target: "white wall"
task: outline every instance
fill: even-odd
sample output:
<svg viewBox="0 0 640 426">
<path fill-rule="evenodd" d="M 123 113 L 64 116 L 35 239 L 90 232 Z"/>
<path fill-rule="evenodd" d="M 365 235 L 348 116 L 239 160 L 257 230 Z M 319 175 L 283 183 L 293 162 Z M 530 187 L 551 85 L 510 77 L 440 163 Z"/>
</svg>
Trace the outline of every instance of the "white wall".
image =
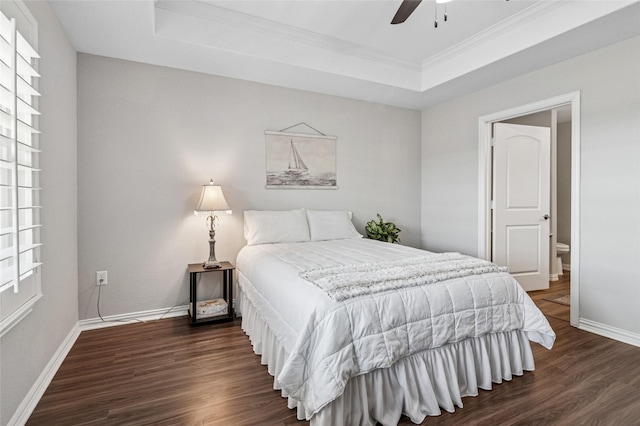
<svg viewBox="0 0 640 426">
<path fill-rule="evenodd" d="M 96 318 L 95 271 L 108 270 L 109 282 L 101 297 L 102 316 L 153 310 L 187 303 L 188 297 L 187 264 L 201 262 L 208 256 L 207 233 L 204 218 L 192 215 L 202 186 L 211 178 L 222 186 L 225 196 L 233 211 L 233 216 L 222 216 L 216 235 L 217 259 L 235 261 L 236 254 L 245 243 L 242 234 L 242 211 L 246 209 L 288 209 L 292 208 L 339 209 L 353 211 L 355 223 L 362 233 L 364 223 L 379 213 L 399 226 L 403 243 L 417 247 L 420 243 L 420 112 L 365 102 L 85 54 L 78 55 L 79 312 L 81 319 Z M 303 121 L 327 134 L 337 136 L 338 190 L 265 190 L 265 130 L 280 130 Z M 295 131 L 311 132 L 303 127 Z"/>
<path fill-rule="evenodd" d="M 62 28 L 47 2 L 30 1 L 26 4 L 39 23 L 40 80 L 41 142 L 41 176 L 43 184 L 42 199 L 43 208 L 42 217 L 42 257 L 44 264 L 42 268 L 42 288 L 44 296 L 36 303 L 32 312 L 0 339 L 0 424 L 5 425 L 14 415 L 18 407 L 65 339 L 78 322 L 77 251 L 76 101 L 76 53 L 70 44 Z"/>
<path fill-rule="evenodd" d="M 637 340 L 640 333 L 640 285 L 640 142 L 640 37 L 630 39 L 514 79 L 424 111 L 422 115 L 422 226 L 423 246 L 428 249 L 461 251 L 477 255 L 478 236 L 478 117 L 574 91 L 581 90 L 581 224 L 580 317 L 585 319 L 634 334 Z"/>
</svg>

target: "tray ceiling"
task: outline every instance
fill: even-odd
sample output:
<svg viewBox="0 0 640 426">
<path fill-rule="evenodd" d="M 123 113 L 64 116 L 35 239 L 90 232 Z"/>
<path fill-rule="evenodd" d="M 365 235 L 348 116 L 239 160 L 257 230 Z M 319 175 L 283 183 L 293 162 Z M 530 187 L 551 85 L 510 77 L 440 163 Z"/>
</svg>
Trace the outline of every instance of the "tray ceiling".
<svg viewBox="0 0 640 426">
<path fill-rule="evenodd" d="M 443 21 L 444 6 L 429 0 L 424 0 L 408 20 L 401 25 L 389 25 L 401 1 L 316 1 L 308 0 L 268 1 L 153 0 L 129 1 L 64 0 L 50 2 L 76 49 L 82 52 L 206 73 L 412 108 L 423 108 L 632 36 L 640 32 L 640 9 L 637 1 L 533 0 L 456 0 L 447 4 L 448 22 Z M 433 25 L 437 10 L 438 28 Z"/>
</svg>

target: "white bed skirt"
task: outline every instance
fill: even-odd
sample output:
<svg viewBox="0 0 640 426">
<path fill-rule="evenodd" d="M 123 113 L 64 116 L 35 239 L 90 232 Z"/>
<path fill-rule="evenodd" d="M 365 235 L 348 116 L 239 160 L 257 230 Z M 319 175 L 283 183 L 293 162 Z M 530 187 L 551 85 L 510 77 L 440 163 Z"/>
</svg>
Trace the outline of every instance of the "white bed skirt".
<svg viewBox="0 0 640 426">
<path fill-rule="evenodd" d="M 261 364 L 268 366 L 268 371 L 274 378 L 274 389 L 281 390 L 282 396 L 288 398 L 288 408 L 296 409 L 298 419 L 308 419 L 313 426 L 368 425 L 375 426 L 377 421 L 383 425 L 397 425 L 402 414 L 407 415 L 414 423 L 419 424 L 428 416 L 441 415 L 441 408 L 449 412 L 463 407 L 462 398 L 466 396 L 477 396 L 479 389 L 490 390 L 493 384 L 512 379 L 512 375 L 521 375 L 526 371 L 534 371 L 534 361 L 529 341 L 524 332 L 516 331 L 486 335 L 478 338 L 469 339 L 427 351 L 402 359 L 389 368 L 379 369 L 350 379 L 347 383 L 343 394 L 316 413 L 311 412 L 305 408 L 304 403 L 289 397 L 279 385 L 277 378 L 288 356 L 274 334 L 248 299 L 239 291 L 238 297 L 243 329 L 250 339 L 255 353 L 261 356 Z"/>
</svg>

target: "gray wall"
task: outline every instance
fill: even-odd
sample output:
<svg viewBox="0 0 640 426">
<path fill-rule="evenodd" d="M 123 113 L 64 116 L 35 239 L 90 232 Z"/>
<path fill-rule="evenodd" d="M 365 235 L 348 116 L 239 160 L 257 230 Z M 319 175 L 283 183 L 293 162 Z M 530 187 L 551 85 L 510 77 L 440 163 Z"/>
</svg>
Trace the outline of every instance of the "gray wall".
<svg viewBox="0 0 640 426">
<path fill-rule="evenodd" d="M 234 215 L 221 217 L 216 236 L 217 259 L 235 261 L 237 253 L 245 243 L 242 232 L 242 212 L 246 209 L 287 209 L 294 208 L 339 209 L 353 211 L 357 228 L 362 232 L 364 223 L 379 213 L 399 226 L 403 243 L 417 247 L 420 243 L 420 112 L 377 104 L 84 54 L 78 55 L 79 317 L 85 319 L 97 317 L 95 271 L 108 270 L 109 282 L 101 297 L 102 316 L 139 312 L 185 304 L 188 299 L 187 263 L 202 262 L 208 254 L 205 218 L 192 215 L 202 186 L 211 178 L 221 186 Z M 265 190 L 265 130 L 279 130 L 303 121 L 327 134 L 337 136 L 338 190 Z M 313 133 L 304 127 L 293 130 Z"/>
<path fill-rule="evenodd" d="M 557 160 L 558 168 L 558 209 L 557 213 L 558 219 L 558 241 L 566 244 L 571 245 L 571 123 L 558 123 L 558 129 Z M 570 264 L 570 255 L 563 256 L 563 264 Z"/>
<path fill-rule="evenodd" d="M 518 117 L 508 120 L 500 121 L 503 123 L 515 124 L 535 126 L 546 127 L 552 127 L 552 117 L 551 110 L 541 112 Z"/>
<path fill-rule="evenodd" d="M 40 82 L 41 139 L 42 201 L 44 208 L 42 214 L 42 257 L 44 264 L 42 268 L 42 290 L 44 295 L 35 305 L 33 311 L 0 339 L 0 424 L 7 424 L 56 351 L 78 322 L 77 249 L 76 103 L 76 54 L 47 2 L 28 1 L 28 7 L 39 23 L 40 72 L 43 77 Z"/>
<path fill-rule="evenodd" d="M 581 90 L 581 213 L 580 314 L 581 318 L 633 333 L 640 333 L 640 287 L 637 282 L 640 275 L 640 128 L 640 37 L 630 39 L 517 78 L 424 111 L 422 115 L 422 230 L 423 246 L 427 249 L 460 251 L 477 255 L 478 240 L 478 117 L 574 91 Z"/>
</svg>

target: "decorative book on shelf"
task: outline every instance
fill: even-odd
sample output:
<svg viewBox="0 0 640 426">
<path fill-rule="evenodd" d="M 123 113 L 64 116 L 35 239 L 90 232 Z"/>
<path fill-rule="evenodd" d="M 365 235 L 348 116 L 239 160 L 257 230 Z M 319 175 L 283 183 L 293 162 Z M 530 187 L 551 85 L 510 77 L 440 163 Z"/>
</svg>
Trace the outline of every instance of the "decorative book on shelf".
<svg viewBox="0 0 640 426">
<path fill-rule="evenodd" d="M 228 305 L 226 301 L 222 298 L 212 299 L 213 300 L 198 301 L 196 304 L 196 313 L 198 318 L 203 318 L 221 315 L 228 314 Z"/>
</svg>

